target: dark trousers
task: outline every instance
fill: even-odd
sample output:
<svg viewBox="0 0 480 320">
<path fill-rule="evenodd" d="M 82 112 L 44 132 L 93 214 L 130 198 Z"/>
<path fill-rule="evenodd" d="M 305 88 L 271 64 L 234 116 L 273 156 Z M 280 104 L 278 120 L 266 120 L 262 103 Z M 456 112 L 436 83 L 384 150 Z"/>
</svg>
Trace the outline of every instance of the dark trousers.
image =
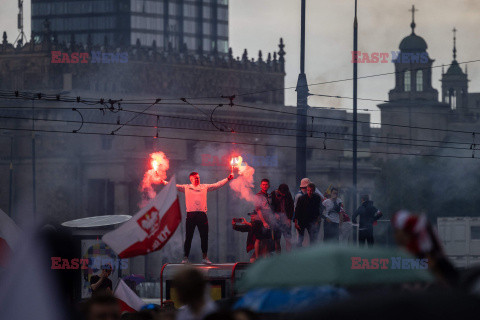
<svg viewBox="0 0 480 320">
<path fill-rule="evenodd" d="M 304 240 L 305 230 L 307 230 L 310 238 L 310 244 L 312 244 L 316 242 L 318 237 L 319 229 L 319 224 L 314 223 L 316 222 L 312 222 L 305 225 L 300 225 L 300 229 L 298 231 L 298 242 L 296 246 L 301 247 Z"/>
<path fill-rule="evenodd" d="M 187 212 L 186 225 L 186 236 L 184 246 L 184 254 L 187 258 L 190 253 L 191 245 L 195 229 L 197 226 L 200 234 L 201 244 L 202 253 L 206 255 L 208 251 L 208 223 L 207 214 L 204 212 L 197 211 L 195 212 Z"/>
<path fill-rule="evenodd" d="M 365 242 L 366 239 L 368 246 L 373 246 L 374 242 L 373 233 L 373 229 L 362 229 L 360 230 L 359 231 L 359 244 L 362 246 L 364 246 Z"/>
<path fill-rule="evenodd" d="M 324 241 L 337 242 L 338 242 L 339 238 L 339 223 L 329 222 L 325 221 L 324 226 Z"/>
</svg>

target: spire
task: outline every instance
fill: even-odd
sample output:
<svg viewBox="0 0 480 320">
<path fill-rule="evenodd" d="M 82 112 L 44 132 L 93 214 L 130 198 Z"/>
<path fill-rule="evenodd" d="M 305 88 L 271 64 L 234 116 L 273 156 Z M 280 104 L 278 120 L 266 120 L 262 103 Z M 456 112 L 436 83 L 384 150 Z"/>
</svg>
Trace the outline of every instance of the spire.
<svg viewBox="0 0 480 320">
<path fill-rule="evenodd" d="M 412 34 L 414 34 L 414 30 L 416 26 L 414 18 L 415 14 L 415 11 L 419 11 L 414 7 L 416 6 L 412 5 L 412 9 L 408 10 L 412 12 L 412 21 L 411 26 L 412 30 Z"/>
<path fill-rule="evenodd" d="M 452 29 L 454 35 L 453 40 L 453 59 L 455 62 L 456 58 L 456 32 L 458 30 L 454 27 L 453 31 Z"/>
</svg>

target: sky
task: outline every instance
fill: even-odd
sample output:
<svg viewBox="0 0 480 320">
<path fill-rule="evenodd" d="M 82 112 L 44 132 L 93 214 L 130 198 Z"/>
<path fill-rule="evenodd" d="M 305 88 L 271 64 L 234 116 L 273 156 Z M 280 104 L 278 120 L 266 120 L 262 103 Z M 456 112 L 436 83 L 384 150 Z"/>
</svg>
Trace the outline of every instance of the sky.
<svg viewBox="0 0 480 320">
<path fill-rule="evenodd" d="M 424 0 L 408 1 L 386 0 L 358 0 L 359 51 L 371 53 L 397 51 L 400 41 L 411 33 L 411 7 L 413 3 L 418 10 L 415 15 L 416 34 L 424 38 L 428 45 L 427 52 L 434 61 L 434 66 L 447 65 L 452 61 L 453 26 L 457 28 L 457 62 L 462 62 L 480 59 L 480 39 L 477 34 L 480 27 L 480 0 Z M 310 93 L 352 97 L 352 81 L 348 80 L 329 84 L 313 85 L 315 83 L 352 78 L 353 68 L 351 57 L 353 42 L 353 28 L 354 0 L 307 0 L 306 11 L 306 72 Z M 229 0 L 229 37 L 234 56 L 241 56 L 246 47 L 250 58 L 258 56 L 258 51 L 262 49 L 264 60 L 270 52 L 277 51 L 280 37 L 284 39 L 286 55 L 286 68 L 285 87 L 295 87 L 298 78 L 300 59 L 300 0 Z M 358 97 L 363 98 L 387 100 L 389 90 L 394 87 L 394 76 L 390 74 L 366 79 L 358 79 Z M 0 31 L 6 31 L 10 42 L 14 41 L 19 32 L 16 28 L 17 10 L 17 0 L 0 0 Z M 319 97 L 309 97 L 309 105 L 313 107 L 328 107 L 351 108 L 353 100 Z M 393 63 L 358 64 L 358 77 L 393 72 Z M 469 92 L 480 92 L 480 61 L 468 64 L 469 82 Z M 376 106 L 377 102 L 359 101 L 358 108 L 371 110 L 373 124 L 380 122 L 380 114 Z M 30 32 L 30 0 L 24 0 L 25 32 L 29 38 Z M 441 93 L 441 68 L 433 68 L 432 86 Z M 285 90 L 285 105 L 296 105 L 296 94 L 294 89 Z"/>
</svg>

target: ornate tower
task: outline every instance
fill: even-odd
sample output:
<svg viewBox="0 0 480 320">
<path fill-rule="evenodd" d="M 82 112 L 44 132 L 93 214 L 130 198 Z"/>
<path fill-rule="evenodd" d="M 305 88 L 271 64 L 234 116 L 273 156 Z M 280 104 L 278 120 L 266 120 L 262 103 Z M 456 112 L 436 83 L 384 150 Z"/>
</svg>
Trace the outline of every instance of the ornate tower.
<svg viewBox="0 0 480 320">
<path fill-rule="evenodd" d="M 456 30 L 455 28 L 452 30 L 454 35 L 453 40 L 453 60 L 446 73 L 442 73 L 442 102 L 449 104 L 452 110 L 457 110 L 463 113 L 468 111 L 468 79 L 467 74 L 463 72 L 456 59 Z"/>
<path fill-rule="evenodd" d="M 403 39 L 399 46 L 400 51 L 396 53 L 397 57 L 394 59 L 396 75 L 395 80 L 395 88 L 389 92 L 389 101 L 406 100 L 438 100 L 438 91 L 432 87 L 431 67 L 434 61 L 428 56 L 427 49 L 428 47 L 426 41 L 421 37 L 415 34 L 415 11 L 417 11 L 413 5 L 411 11 L 412 13 L 411 34 Z"/>
</svg>

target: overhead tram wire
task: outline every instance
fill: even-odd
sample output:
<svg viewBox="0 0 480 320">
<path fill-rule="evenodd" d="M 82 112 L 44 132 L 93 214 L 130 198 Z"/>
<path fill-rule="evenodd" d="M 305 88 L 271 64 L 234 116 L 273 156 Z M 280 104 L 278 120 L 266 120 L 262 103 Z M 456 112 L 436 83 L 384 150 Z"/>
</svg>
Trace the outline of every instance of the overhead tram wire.
<svg viewBox="0 0 480 320">
<path fill-rule="evenodd" d="M 159 116 L 167 118 L 180 119 L 185 120 L 207 122 L 211 122 L 210 120 L 204 119 L 192 118 L 181 116 L 169 115 L 143 112 L 134 110 L 129 110 L 123 108 L 119 111 L 145 115 L 155 117 Z M 247 124 L 235 122 L 232 122 L 217 120 L 214 121 L 223 124 L 237 125 L 248 126 L 258 128 L 274 129 L 281 130 L 298 131 L 297 129 L 272 126 L 261 125 L 255 124 Z M 416 142 L 426 142 L 448 144 L 460 144 L 471 145 L 471 143 L 462 142 L 458 141 L 446 141 L 423 139 L 408 139 Z M 404 138 L 396 137 L 389 137 L 370 135 L 366 135 L 358 134 L 359 137 L 373 138 L 376 139 L 399 140 L 404 140 Z M 318 133 L 322 134 L 326 133 L 332 135 L 353 135 L 348 133 L 337 133 L 314 130 L 309 130 L 310 133 Z M 85 107 L 81 108 L 77 107 L 76 110 L 97 110 L 106 111 L 105 110 L 112 111 L 106 107 L 102 108 L 96 107 Z M 45 107 L 35 107 L 38 109 L 52 109 L 66 111 L 71 111 L 71 108 L 67 108 Z M 8 109 L 12 108 L 14 109 L 17 107 L 0 107 L 0 109 Z M 21 108 L 30 109 L 30 107 L 19 107 Z M 337 120 L 342 120 L 340 119 L 334 119 Z"/>
<path fill-rule="evenodd" d="M 28 117 L 24 117 L 0 116 L 0 118 L 6 119 L 27 120 L 54 122 L 77 123 L 81 124 L 81 128 L 85 125 L 96 125 L 117 126 L 117 123 L 113 123 L 90 121 L 84 121 L 81 113 L 82 121 L 74 120 L 49 119 L 37 118 L 33 119 Z M 471 147 L 467 147 L 463 148 L 459 147 L 437 146 L 431 145 L 423 145 L 407 143 L 390 142 L 363 140 L 359 140 L 361 142 L 377 144 L 396 145 L 412 147 L 432 148 L 437 149 L 472 150 Z M 217 130 L 211 130 L 196 128 L 184 128 L 168 126 L 160 126 L 156 125 L 154 126 L 139 124 L 130 124 L 127 122 L 121 125 L 121 127 L 125 126 L 145 128 L 158 128 L 174 130 L 200 131 L 205 132 L 217 132 Z M 327 135 L 321 136 L 311 136 L 310 138 L 322 140 L 327 140 L 346 141 L 350 141 L 350 139 L 344 138 L 336 138 L 331 136 L 336 134 L 335 133 L 327 132 L 322 132 Z M 292 137 L 296 137 L 296 135 L 291 135 L 275 133 L 263 133 L 247 131 L 233 131 L 236 133 L 242 134 L 278 136 Z M 471 143 L 464 143 L 467 145 L 471 145 Z"/>
<path fill-rule="evenodd" d="M 379 123 L 363 121 L 358 120 L 357 123 L 374 124 L 384 126 L 407 128 L 425 130 L 437 131 L 455 133 L 461 133 L 470 134 L 474 133 L 476 134 L 480 134 L 480 132 L 476 132 L 459 130 L 444 129 L 436 128 L 422 127 L 402 125 L 397 124 Z M 296 113 L 289 112 L 285 111 L 270 109 L 266 109 L 258 107 L 250 106 L 239 104 L 235 104 L 235 106 L 263 111 L 278 113 L 287 114 L 296 116 Z M 305 117 L 311 118 L 312 117 L 320 119 L 338 121 L 349 122 L 353 122 L 353 120 L 347 119 L 341 119 L 329 117 L 321 116 L 306 115 Z"/>
<path fill-rule="evenodd" d="M 159 136 L 158 138 L 164 139 L 188 141 L 206 142 L 243 145 L 252 145 L 273 147 L 288 148 L 296 149 L 296 146 L 292 146 L 268 144 L 249 143 L 245 142 L 226 141 L 203 139 L 193 139 L 174 137 L 167 137 Z M 34 130 L 26 128 L 14 128 L 0 127 L 0 130 L 25 131 L 30 132 L 60 133 L 89 135 L 110 136 L 112 135 L 110 133 L 94 132 L 83 132 L 81 131 L 77 132 L 57 130 L 36 129 Z M 480 159 L 480 158 L 470 157 L 463 157 L 447 155 L 421 154 L 377 151 L 359 151 L 359 153 L 389 154 L 394 155 L 416 156 L 427 157 L 445 158 L 466 159 Z M 150 135 L 143 135 L 123 134 L 115 134 L 115 136 L 127 137 L 150 138 L 157 138 Z M 324 148 L 312 147 L 312 150 L 335 151 L 344 152 L 353 150 L 345 149 Z"/>
</svg>

